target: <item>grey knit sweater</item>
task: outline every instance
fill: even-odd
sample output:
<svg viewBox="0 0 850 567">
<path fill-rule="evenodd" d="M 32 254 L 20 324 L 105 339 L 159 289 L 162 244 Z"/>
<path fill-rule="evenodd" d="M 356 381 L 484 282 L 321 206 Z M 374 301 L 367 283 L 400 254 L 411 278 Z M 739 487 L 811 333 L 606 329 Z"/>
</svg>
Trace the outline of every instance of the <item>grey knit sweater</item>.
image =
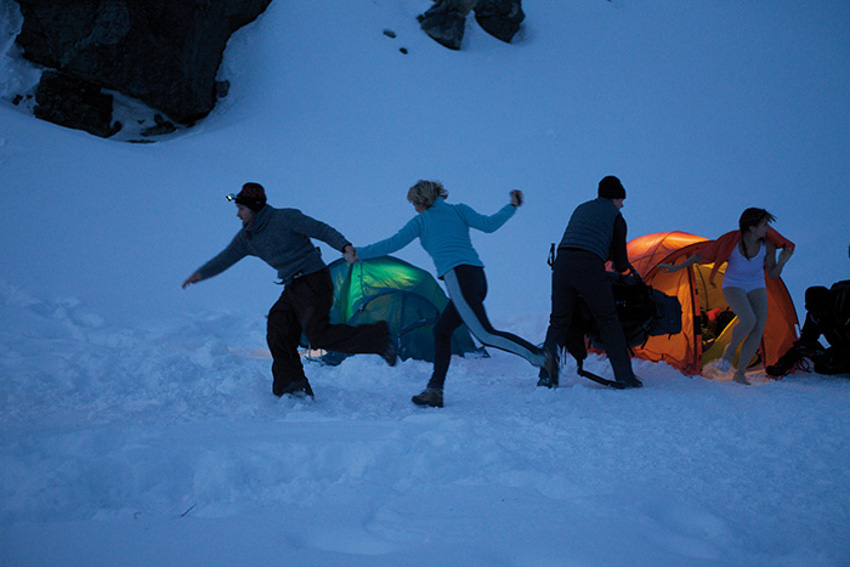
<svg viewBox="0 0 850 567">
<path fill-rule="evenodd" d="M 309 238 L 316 238 L 341 251 L 350 243 L 343 235 L 329 225 L 305 215 L 296 209 L 277 209 L 267 205 L 255 215 L 250 225 L 240 230 L 229 244 L 222 252 L 198 269 L 202 280 L 216 276 L 246 256 L 257 256 L 277 270 L 280 283 L 287 284 L 296 276 L 313 273 L 325 267 L 319 249 L 315 247 Z"/>
</svg>

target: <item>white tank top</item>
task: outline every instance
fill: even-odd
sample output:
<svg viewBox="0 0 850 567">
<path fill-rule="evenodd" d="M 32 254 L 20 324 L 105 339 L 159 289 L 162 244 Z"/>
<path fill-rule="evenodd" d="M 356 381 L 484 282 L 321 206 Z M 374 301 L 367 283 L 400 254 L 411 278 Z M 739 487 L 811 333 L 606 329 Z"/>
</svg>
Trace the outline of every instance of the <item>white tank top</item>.
<svg viewBox="0 0 850 567">
<path fill-rule="evenodd" d="M 762 243 L 756 255 L 750 259 L 745 258 L 741 253 L 737 244 L 729 257 L 722 285 L 723 288 L 730 287 L 735 287 L 747 290 L 751 290 L 765 287 L 765 278 L 764 269 L 766 250 L 764 243 Z"/>
</svg>

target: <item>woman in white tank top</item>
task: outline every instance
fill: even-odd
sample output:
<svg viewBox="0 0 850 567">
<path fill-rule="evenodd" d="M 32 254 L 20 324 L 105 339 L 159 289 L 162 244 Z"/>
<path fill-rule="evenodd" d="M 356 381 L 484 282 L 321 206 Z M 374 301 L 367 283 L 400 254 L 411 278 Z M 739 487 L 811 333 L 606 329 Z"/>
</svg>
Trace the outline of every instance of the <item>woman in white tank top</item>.
<svg viewBox="0 0 850 567">
<path fill-rule="evenodd" d="M 722 285 L 724 299 L 737 317 L 738 321 L 732 332 L 731 339 L 720 359 L 711 365 L 719 371 L 726 372 L 730 369 L 739 345 L 741 350 L 733 380 L 742 384 L 750 384 L 745 375 L 747 366 L 757 352 L 761 342 L 768 312 L 768 300 L 765 281 L 765 274 L 774 279 L 778 278 L 784 265 L 790 258 L 793 252 L 791 248 L 783 248 L 777 261 L 776 254 L 776 245 L 765 238 L 768 231 L 768 224 L 776 218 L 764 209 L 750 208 L 744 211 L 739 220 L 740 238 L 728 258 Z M 709 261 L 695 254 L 679 265 L 659 264 L 665 271 L 674 272 L 694 264 Z"/>
<path fill-rule="evenodd" d="M 732 287 L 742 289 L 747 293 L 765 287 L 765 273 L 766 243 L 757 240 L 758 250 L 753 257 L 746 257 L 742 251 L 743 239 L 735 248 L 730 255 L 721 288 L 725 290 Z"/>
</svg>

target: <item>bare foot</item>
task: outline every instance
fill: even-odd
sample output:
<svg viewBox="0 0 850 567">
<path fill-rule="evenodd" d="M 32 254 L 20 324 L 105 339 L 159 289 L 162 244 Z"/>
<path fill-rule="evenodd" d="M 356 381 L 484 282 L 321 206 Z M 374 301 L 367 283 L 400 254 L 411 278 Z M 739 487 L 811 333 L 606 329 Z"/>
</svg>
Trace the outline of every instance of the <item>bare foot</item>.
<svg viewBox="0 0 850 567">
<path fill-rule="evenodd" d="M 751 384 L 748 380 L 745 375 L 736 373 L 734 376 L 734 381 L 740 384 L 749 386 Z"/>
</svg>

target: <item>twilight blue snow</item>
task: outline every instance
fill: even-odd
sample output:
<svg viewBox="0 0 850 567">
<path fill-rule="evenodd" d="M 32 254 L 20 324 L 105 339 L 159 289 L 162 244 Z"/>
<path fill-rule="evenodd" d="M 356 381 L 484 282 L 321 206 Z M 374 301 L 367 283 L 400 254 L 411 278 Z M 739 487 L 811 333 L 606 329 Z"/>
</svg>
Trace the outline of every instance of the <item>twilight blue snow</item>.
<svg viewBox="0 0 850 567">
<path fill-rule="evenodd" d="M 485 212 L 498 211 L 514 188 L 526 195 L 521 211 L 493 235 L 471 234 L 488 276 L 487 307 L 495 326 L 542 343 L 549 313 L 549 244 L 558 241 L 575 206 L 594 197 L 599 178 L 616 174 L 629 190 L 624 213 L 631 237 L 675 229 L 711 238 L 734 224 L 744 207 L 764 207 L 777 217 L 775 227 L 798 245 L 782 276 L 801 314 L 805 288 L 850 278 L 848 215 L 850 208 L 850 5 L 846 2 L 552 1 L 525 0 L 525 27 L 510 46 L 488 36 L 470 16 L 461 52 L 448 51 L 423 34 L 416 20 L 431 0 L 272 2 L 266 13 L 230 39 L 219 75 L 233 85 L 210 117 L 155 144 L 125 144 L 48 124 L 19 111 L 8 99 L 39 77 L 12 45 L 21 20 L 17 1 L 0 0 L 0 181 L 5 207 L 0 229 L 0 565 L 111 565 L 500 566 L 633 565 L 840 566 L 850 562 L 850 379 L 798 373 L 776 382 L 754 374 L 752 387 L 682 375 L 668 365 L 635 361 L 642 390 L 614 391 L 575 376 L 575 364 L 566 363 L 558 390 L 536 388 L 537 374 L 524 360 L 491 349 L 491 358 L 453 359 L 443 409 L 421 409 L 409 403 L 431 374 L 430 364 L 410 359 L 390 369 L 379 356 L 352 356 L 336 367 L 307 364 L 315 401 L 273 397 L 264 316 L 280 293 L 274 269 L 248 258 L 217 277 L 182 291 L 181 284 L 198 265 L 224 248 L 241 225 L 224 197 L 249 180 L 264 184 L 271 206 L 296 208 L 329 224 L 354 243 L 374 242 L 393 233 L 413 214 L 405 192 L 419 179 L 441 180 L 455 201 Z M 432 271 L 431 260 L 418 246 L 407 246 L 398 256 Z M 610 378 L 607 359 L 591 355 L 584 367 Z M 326 263 L 340 253 L 320 244 Z"/>
</svg>

